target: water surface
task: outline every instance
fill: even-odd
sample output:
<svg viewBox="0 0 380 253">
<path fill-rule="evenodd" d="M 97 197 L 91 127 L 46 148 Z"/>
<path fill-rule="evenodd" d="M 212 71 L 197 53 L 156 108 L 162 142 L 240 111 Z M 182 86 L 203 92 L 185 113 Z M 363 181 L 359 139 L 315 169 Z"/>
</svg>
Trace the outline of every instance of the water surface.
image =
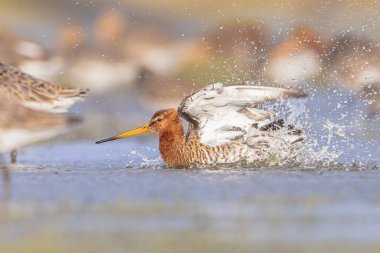
<svg viewBox="0 0 380 253">
<path fill-rule="evenodd" d="M 375 252 L 379 249 L 380 227 L 380 171 L 377 167 L 315 168 L 291 168 L 180 170 L 165 168 L 160 160 L 144 162 L 146 156 L 154 159 L 158 155 L 154 147 L 155 143 L 148 140 L 133 139 L 128 142 L 116 142 L 106 145 L 95 145 L 91 142 L 59 143 L 24 149 L 20 155 L 25 164 L 12 169 L 5 185 L 3 180 L 0 225 L 1 251 L 20 250 L 24 247 L 49 250 L 52 244 L 64 245 L 59 250 L 74 249 L 78 251 L 92 250 L 96 252 L 111 248 L 120 253 L 126 248 L 147 252 L 162 252 L 173 246 L 184 245 L 188 250 L 215 250 L 227 252 L 236 247 L 247 253 L 253 248 L 275 253 L 280 247 L 284 251 L 315 251 L 327 249 L 353 251 L 359 248 L 365 251 Z M 69 246 L 77 240 L 76 246 Z"/>
</svg>

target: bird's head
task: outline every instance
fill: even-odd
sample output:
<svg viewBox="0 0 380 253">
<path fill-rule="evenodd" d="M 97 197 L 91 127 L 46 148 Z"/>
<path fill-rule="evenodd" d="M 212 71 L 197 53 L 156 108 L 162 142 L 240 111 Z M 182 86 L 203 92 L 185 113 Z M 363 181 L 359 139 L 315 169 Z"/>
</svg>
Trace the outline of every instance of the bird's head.
<svg viewBox="0 0 380 253">
<path fill-rule="evenodd" d="M 152 117 L 149 123 L 142 126 L 133 130 L 128 131 L 118 135 L 105 139 L 95 142 L 98 144 L 118 139 L 124 138 L 143 133 L 150 132 L 156 132 L 161 133 L 165 132 L 174 127 L 179 125 L 182 128 L 177 110 L 173 109 L 165 109 L 156 112 Z"/>
<path fill-rule="evenodd" d="M 157 111 L 152 117 L 149 124 L 148 125 L 151 130 L 151 131 L 158 132 L 158 133 L 163 132 L 168 129 L 172 127 L 172 126 L 180 123 L 180 120 L 176 109 L 165 109 L 163 110 Z"/>
</svg>

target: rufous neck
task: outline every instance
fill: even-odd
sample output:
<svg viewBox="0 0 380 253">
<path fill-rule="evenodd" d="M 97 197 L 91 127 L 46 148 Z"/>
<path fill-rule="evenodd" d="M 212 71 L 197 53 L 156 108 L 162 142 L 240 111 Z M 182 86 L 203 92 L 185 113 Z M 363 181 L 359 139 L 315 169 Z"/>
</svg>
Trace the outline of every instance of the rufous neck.
<svg viewBox="0 0 380 253">
<path fill-rule="evenodd" d="M 175 143 L 180 144 L 184 143 L 185 138 L 182 124 L 180 122 L 172 125 L 161 132 L 159 133 L 160 143 L 161 144 L 166 144 Z"/>
</svg>

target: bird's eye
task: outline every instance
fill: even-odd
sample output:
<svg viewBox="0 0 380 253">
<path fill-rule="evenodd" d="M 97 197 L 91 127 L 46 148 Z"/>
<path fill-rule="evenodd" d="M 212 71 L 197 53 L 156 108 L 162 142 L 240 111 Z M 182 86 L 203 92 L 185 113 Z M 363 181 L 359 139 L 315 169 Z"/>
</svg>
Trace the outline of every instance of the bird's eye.
<svg viewBox="0 0 380 253">
<path fill-rule="evenodd" d="M 157 118 L 157 121 L 160 122 L 162 121 L 162 118 Z"/>
</svg>

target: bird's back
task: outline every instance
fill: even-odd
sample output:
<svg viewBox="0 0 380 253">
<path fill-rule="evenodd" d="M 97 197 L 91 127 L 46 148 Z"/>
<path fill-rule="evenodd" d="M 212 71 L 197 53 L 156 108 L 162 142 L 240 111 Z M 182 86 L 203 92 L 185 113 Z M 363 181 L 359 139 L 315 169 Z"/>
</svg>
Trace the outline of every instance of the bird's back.
<svg viewBox="0 0 380 253">
<path fill-rule="evenodd" d="M 83 99 L 87 95 L 88 91 L 83 89 L 69 88 L 62 87 L 36 78 L 12 66 L 0 62 L 0 91 L 4 94 L 9 96 L 18 101 L 24 105 L 33 109 L 54 112 L 64 112 L 76 102 Z"/>
</svg>

